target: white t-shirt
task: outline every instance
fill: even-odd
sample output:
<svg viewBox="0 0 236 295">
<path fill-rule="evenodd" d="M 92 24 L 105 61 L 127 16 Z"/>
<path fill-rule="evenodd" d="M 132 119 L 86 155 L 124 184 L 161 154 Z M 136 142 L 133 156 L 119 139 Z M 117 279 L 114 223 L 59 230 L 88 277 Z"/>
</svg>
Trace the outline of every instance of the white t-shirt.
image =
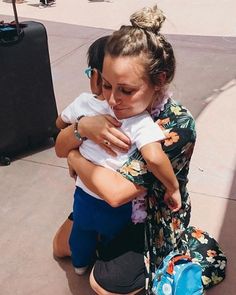
<svg viewBox="0 0 236 295">
<path fill-rule="evenodd" d="M 145 145 L 151 143 L 165 139 L 165 136 L 157 123 L 154 122 L 149 114 L 146 111 L 141 114 L 126 119 L 118 120 L 122 123 L 120 130 L 130 138 L 132 144 L 130 150 L 126 153 L 117 152 L 117 156 L 114 157 L 110 155 L 98 145 L 87 138 L 79 148 L 81 153 L 85 158 L 98 165 L 115 170 L 120 169 L 137 147 L 139 149 Z M 82 115 L 89 116 L 104 114 L 109 114 L 114 117 L 115 117 L 114 113 L 105 100 L 100 100 L 90 93 L 83 93 L 78 97 L 67 107 L 62 111 L 61 116 L 62 120 L 67 123 L 73 123 L 76 121 L 77 117 Z M 88 189 L 83 183 L 79 177 L 77 177 L 76 184 L 93 197 L 100 199 L 101 198 Z"/>
</svg>

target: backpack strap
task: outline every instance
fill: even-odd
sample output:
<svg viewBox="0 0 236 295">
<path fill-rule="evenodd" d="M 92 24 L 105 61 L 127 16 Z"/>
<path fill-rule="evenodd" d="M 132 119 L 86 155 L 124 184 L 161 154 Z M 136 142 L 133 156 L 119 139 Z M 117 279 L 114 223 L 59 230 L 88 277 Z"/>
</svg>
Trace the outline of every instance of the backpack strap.
<svg viewBox="0 0 236 295">
<path fill-rule="evenodd" d="M 168 265 L 166 271 L 168 274 L 172 275 L 174 270 L 174 266 L 178 261 L 183 260 L 192 261 L 191 257 L 187 255 L 178 255 L 177 253 L 177 255 L 170 259 L 170 262 L 169 260 Z"/>
</svg>

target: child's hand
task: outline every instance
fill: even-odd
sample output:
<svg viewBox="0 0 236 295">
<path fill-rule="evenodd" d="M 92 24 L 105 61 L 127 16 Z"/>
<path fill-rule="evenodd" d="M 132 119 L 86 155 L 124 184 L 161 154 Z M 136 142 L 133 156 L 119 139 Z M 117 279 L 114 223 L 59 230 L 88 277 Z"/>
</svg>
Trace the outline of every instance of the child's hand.
<svg viewBox="0 0 236 295">
<path fill-rule="evenodd" d="M 173 192 L 166 191 L 165 195 L 164 196 L 164 201 L 168 207 L 168 208 L 174 212 L 177 212 L 181 207 L 182 206 L 181 195 L 179 191 L 180 190 L 177 190 Z"/>
</svg>

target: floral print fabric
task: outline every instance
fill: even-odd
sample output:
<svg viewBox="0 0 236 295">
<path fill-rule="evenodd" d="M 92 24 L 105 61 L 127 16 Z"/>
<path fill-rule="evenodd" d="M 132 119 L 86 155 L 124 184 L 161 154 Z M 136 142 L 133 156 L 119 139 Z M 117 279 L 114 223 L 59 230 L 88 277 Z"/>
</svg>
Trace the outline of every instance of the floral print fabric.
<svg viewBox="0 0 236 295">
<path fill-rule="evenodd" d="M 173 213 L 165 204 L 163 199 L 165 191 L 164 187 L 152 174 L 147 168 L 146 164 L 138 150 L 135 152 L 119 171 L 125 177 L 134 182 L 147 188 L 148 192 L 147 197 L 147 218 L 145 224 L 145 251 L 144 256 L 147 273 L 146 288 L 146 294 L 151 294 L 152 280 L 157 267 L 168 253 L 173 250 L 184 252 L 189 252 L 193 258 L 201 264 L 203 271 L 203 285 L 207 288 L 223 280 L 226 259 L 219 247 L 214 242 L 208 243 L 210 239 L 206 233 L 202 232 L 205 242 L 204 247 L 202 247 L 202 241 L 191 235 L 194 228 L 188 227 L 190 218 L 191 206 L 189 195 L 187 189 L 189 166 L 196 139 L 195 122 L 188 110 L 170 98 L 165 105 L 164 108 L 157 117 L 153 116 L 153 118 L 162 129 L 166 136 L 162 146 L 169 158 L 179 182 L 180 190 L 182 198 L 182 208 L 177 212 Z M 212 257 L 218 257 L 215 262 Z"/>
<path fill-rule="evenodd" d="M 181 238 L 181 241 L 178 250 L 181 252 L 187 253 L 192 259 L 194 261 L 200 264 L 202 268 L 202 280 L 204 288 L 207 289 L 219 283 L 224 279 L 227 260 L 220 247 L 216 240 L 207 233 L 201 230 L 191 226 L 189 226 L 184 232 Z"/>
</svg>

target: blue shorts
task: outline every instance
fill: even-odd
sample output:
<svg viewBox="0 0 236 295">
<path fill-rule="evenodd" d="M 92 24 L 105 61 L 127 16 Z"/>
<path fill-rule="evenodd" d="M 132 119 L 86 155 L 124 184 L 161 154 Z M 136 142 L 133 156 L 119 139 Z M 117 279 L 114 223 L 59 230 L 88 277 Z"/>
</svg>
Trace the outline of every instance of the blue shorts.
<svg viewBox="0 0 236 295">
<path fill-rule="evenodd" d="M 74 221 L 70 238 L 70 246 L 72 254 L 72 262 L 75 267 L 82 267 L 91 263 L 95 255 L 97 243 L 97 236 L 99 235 L 102 242 L 107 243 L 112 239 L 131 221 L 132 203 L 130 202 L 119 207 L 115 208 L 110 206 L 109 204 L 102 200 L 94 198 L 85 192 L 80 188 L 76 187 L 74 195 L 73 216 Z"/>
</svg>

